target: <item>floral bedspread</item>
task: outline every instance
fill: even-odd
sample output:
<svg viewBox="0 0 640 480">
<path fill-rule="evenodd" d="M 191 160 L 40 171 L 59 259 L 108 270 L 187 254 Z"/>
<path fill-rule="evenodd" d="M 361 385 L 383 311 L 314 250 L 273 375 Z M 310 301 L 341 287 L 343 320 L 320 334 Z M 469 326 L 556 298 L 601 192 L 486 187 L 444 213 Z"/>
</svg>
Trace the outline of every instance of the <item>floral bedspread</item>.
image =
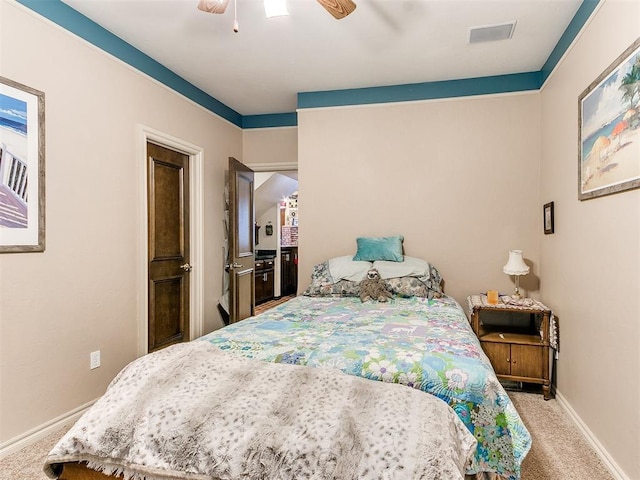
<svg viewBox="0 0 640 480">
<path fill-rule="evenodd" d="M 505 478 L 516 480 L 520 478 L 520 466 L 531 445 L 531 437 L 505 391 L 498 381 L 492 368 L 471 328 L 461 307 L 450 297 L 429 300 L 425 298 L 395 298 L 386 303 L 362 303 L 359 298 L 315 297 L 300 296 L 269 311 L 213 332 L 201 338 L 222 350 L 265 361 L 334 368 L 349 374 L 371 379 L 402 384 L 431 393 L 448 403 L 478 441 L 476 454 L 468 473 L 493 472 Z"/>
</svg>

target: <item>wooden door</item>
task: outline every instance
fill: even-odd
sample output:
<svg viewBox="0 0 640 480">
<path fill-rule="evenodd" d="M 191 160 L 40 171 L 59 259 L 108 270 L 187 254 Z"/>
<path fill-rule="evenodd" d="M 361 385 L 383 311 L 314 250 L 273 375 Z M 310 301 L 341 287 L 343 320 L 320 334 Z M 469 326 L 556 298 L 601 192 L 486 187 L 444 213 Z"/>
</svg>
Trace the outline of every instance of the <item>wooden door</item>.
<svg viewBox="0 0 640 480">
<path fill-rule="evenodd" d="M 173 344 L 190 340 L 190 317 L 189 310 L 190 290 L 189 273 L 191 269 L 189 253 L 189 157 L 184 154 L 147 142 L 148 174 L 148 351 L 151 352 Z"/>
<path fill-rule="evenodd" d="M 229 309 L 230 323 L 236 322 L 253 315 L 255 310 L 254 253 L 255 238 L 254 187 L 254 171 L 230 156 L 229 161 L 229 215 L 230 219 L 229 238 L 229 263 L 226 267 L 229 272 Z"/>
</svg>

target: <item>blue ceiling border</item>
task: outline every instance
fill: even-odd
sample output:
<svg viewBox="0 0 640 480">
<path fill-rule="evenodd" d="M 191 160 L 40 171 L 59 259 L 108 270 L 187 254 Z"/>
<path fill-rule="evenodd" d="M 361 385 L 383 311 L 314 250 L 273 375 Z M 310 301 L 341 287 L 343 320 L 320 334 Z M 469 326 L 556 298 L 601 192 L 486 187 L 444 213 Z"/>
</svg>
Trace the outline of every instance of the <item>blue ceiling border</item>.
<svg viewBox="0 0 640 480">
<path fill-rule="evenodd" d="M 356 105 L 437 99 L 534 90 L 538 90 L 540 86 L 540 72 L 525 73 L 444 81 L 388 86 L 318 92 L 304 92 L 298 94 L 298 108 L 312 108 L 334 106 Z"/>
<path fill-rule="evenodd" d="M 581 5 L 545 63 L 540 71 L 541 73 L 541 87 L 555 68 L 562 57 L 574 40 L 598 5 L 602 0 L 583 0 Z"/>
<path fill-rule="evenodd" d="M 216 114 L 242 128 L 242 115 L 198 88 L 150 57 L 59 0 L 18 0 L 16 1 L 101 49 L 107 52 Z"/>
<path fill-rule="evenodd" d="M 447 98 L 535 90 L 540 89 L 598 5 L 603 0 L 584 0 L 575 15 L 540 71 L 478 78 L 352 89 L 298 93 L 298 109 L 371 104 Z M 16 0 L 21 4 L 114 56 L 239 127 L 244 129 L 297 126 L 297 112 L 255 115 L 242 115 L 198 88 L 150 57 L 59 0 Z"/>
<path fill-rule="evenodd" d="M 312 108 L 397 102 L 448 98 L 522 91 L 539 90 L 578 34 L 601 0 L 584 0 L 540 71 L 524 73 L 475 78 L 401 85 L 314 92 L 298 92 L 298 108 Z"/>
<path fill-rule="evenodd" d="M 253 115 L 244 115 L 242 121 L 242 129 L 260 128 L 297 126 L 297 112 L 292 112 L 290 113 L 269 114 Z"/>
</svg>

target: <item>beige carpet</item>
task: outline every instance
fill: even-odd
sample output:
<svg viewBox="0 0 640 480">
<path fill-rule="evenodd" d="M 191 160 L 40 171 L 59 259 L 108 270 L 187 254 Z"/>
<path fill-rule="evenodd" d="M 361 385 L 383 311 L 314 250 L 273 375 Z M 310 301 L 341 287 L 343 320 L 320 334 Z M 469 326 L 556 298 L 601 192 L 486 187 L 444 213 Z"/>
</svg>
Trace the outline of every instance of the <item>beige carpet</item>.
<svg viewBox="0 0 640 480">
<path fill-rule="evenodd" d="M 522 480 L 613 480 L 613 478 L 556 400 L 544 401 L 542 395 L 538 394 L 518 392 L 509 392 L 511 397 L 533 438 L 533 446 L 523 464 Z M 0 480 L 38 480 L 47 478 L 42 471 L 42 466 L 47 453 L 68 427 L 52 434 L 33 445 L 0 460 Z"/>
<path fill-rule="evenodd" d="M 537 394 L 518 392 L 508 392 L 510 396 L 533 439 L 532 448 L 522 464 L 522 480 L 585 480 L 589 479 L 608 480 L 614 480 L 612 476 L 568 415 L 556 400 L 544 401 L 542 394 Z"/>
</svg>

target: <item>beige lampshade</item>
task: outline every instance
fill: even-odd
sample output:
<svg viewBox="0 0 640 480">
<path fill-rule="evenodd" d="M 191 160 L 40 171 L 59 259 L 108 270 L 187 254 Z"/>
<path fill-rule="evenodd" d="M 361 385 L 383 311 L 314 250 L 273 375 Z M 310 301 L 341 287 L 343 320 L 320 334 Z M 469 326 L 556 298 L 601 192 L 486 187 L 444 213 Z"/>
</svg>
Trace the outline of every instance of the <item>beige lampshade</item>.
<svg viewBox="0 0 640 480">
<path fill-rule="evenodd" d="M 523 257 L 522 250 L 510 250 L 509 253 L 509 257 L 506 265 L 504 265 L 503 270 L 504 274 L 520 276 L 521 275 L 525 275 L 529 273 L 529 266 L 524 263 Z"/>
</svg>

